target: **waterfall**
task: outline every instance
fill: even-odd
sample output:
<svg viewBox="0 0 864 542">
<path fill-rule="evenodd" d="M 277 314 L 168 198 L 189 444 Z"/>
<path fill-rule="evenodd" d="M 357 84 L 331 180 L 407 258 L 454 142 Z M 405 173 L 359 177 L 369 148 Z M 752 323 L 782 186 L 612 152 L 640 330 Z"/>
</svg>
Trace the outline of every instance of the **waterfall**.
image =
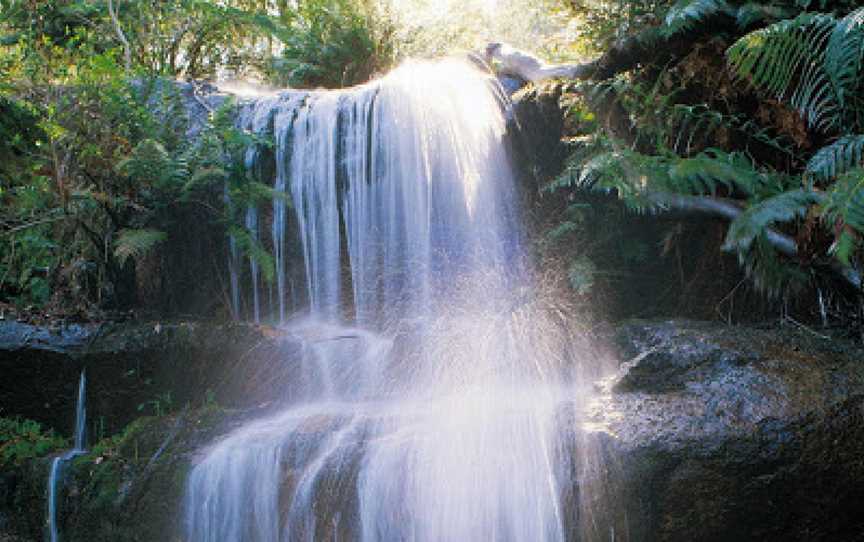
<svg viewBox="0 0 864 542">
<path fill-rule="evenodd" d="M 242 118 L 258 118 L 276 141 L 274 183 L 277 192 L 290 192 L 303 253 L 309 309 L 306 317 L 287 318 L 285 306 L 285 205 L 274 201 L 273 233 L 279 301 L 278 315 L 285 334 L 303 345 L 303 358 L 282 412 L 244 425 L 206 449 L 189 474 L 185 502 L 187 540 L 197 542 L 325 540 L 546 541 L 573 539 L 586 522 L 572 486 L 582 471 L 572 459 L 575 440 L 573 417 L 583 395 L 581 369 L 572 332 L 552 305 L 557 297 L 538 288 L 524 247 L 515 183 L 504 144 L 506 100 L 496 80 L 466 61 L 452 60 L 407 63 L 378 81 L 354 89 L 309 93 L 291 92 L 247 106 Z"/>
<path fill-rule="evenodd" d="M 86 444 L 86 374 L 83 369 L 79 381 L 76 409 L 74 444 L 72 449 L 53 459 L 50 470 L 48 481 L 48 526 L 50 542 L 59 542 L 60 538 L 59 529 L 57 523 L 58 501 L 58 492 L 63 483 L 64 465 L 73 458 L 84 453 Z"/>
</svg>

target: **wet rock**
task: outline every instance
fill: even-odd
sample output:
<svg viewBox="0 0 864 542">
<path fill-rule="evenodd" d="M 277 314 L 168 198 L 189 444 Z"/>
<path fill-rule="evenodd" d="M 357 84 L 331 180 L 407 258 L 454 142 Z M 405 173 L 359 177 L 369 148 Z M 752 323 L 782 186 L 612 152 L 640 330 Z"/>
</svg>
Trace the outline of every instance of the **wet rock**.
<svg viewBox="0 0 864 542">
<path fill-rule="evenodd" d="M 616 504 L 627 512 L 642 511 L 638 525 L 630 524 L 632 540 L 854 540 L 864 533 L 864 522 L 858 510 L 864 489 L 864 350 L 839 340 L 826 340 L 804 330 L 731 327 L 697 322 L 671 321 L 667 322 L 632 322 L 618 328 L 617 341 L 625 359 L 618 374 L 601 384 L 602 391 L 589 412 L 595 442 L 607 464 L 617 466 L 611 493 L 625 497 Z"/>
<path fill-rule="evenodd" d="M 290 387 L 290 363 L 278 363 L 284 359 L 291 359 L 299 346 L 277 333 L 270 333 L 266 327 L 243 324 L 211 324 L 199 322 L 157 322 L 58 327 L 54 329 L 11 322 L 0 322 L 0 370 L 4 376 L 0 383 L 0 416 L 19 416 L 35 420 L 65 435 L 71 434 L 74 423 L 78 376 L 85 367 L 88 374 L 88 396 L 89 430 L 93 438 L 115 433 L 141 414 L 157 414 L 182 407 L 186 403 L 199 404 L 210 398 L 228 406 L 246 407 L 270 400 Z"/>
<path fill-rule="evenodd" d="M 538 85 L 528 85 L 515 92 L 511 97 L 512 103 L 512 113 L 508 129 L 515 135 L 514 156 L 513 163 L 532 170 L 528 172 L 520 172 L 522 177 L 530 177 L 535 190 L 539 182 L 555 177 L 562 171 L 564 162 L 568 154 L 568 150 L 562 139 L 564 128 L 564 108 L 560 102 L 563 90 L 562 83 L 548 82 Z"/>
<path fill-rule="evenodd" d="M 623 360 L 619 373 L 602 382 L 583 419 L 574 413 L 568 423 L 585 425 L 571 451 L 573 476 L 582 486 L 563 487 L 567 524 L 579 525 L 573 540 L 687 541 L 857 540 L 864 532 L 860 504 L 864 498 L 864 351 L 851 343 L 820 338 L 806 331 L 787 328 L 728 327 L 716 323 L 677 321 L 634 321 L 618 327 L 615 337 Z M 176 410 L 170 415 L 142 418 L 75 461 L 63 497 L 63 528 L 69 541 L 179 540 L 185 475 L 211 442 L 247 421 L 265 416 L 271 407 L 247 407 L 225 409 L 212 405 Z M 0 537 L 16 535 L 18 540 L 40 540 L 44 521 L 46 460 L 38 460 L 0 478 L 0 494 L 10 505 L 0 507 Z M 203 386 L 211 370 L 230 380 L 243 380 L 261 369 L 247 363 L 240 374 L 217 364 L 198 366 L 182 352 L 181 330 L 167 325 L 158 333 L 145 327 L 117 329 L 92 342 L 74 361 L 115 352 L 147 352 L 164 332 L 170 337 L 162 352 L 173 366 L 193 365 L 203 372 L 193 373 Z M 182 331 L 216 349 L 235 342 L 273 344 L 260 329 L 203 328 Z M 310 436 L 330 429 L 328 418 L 310 420 Z"/>
</svg>

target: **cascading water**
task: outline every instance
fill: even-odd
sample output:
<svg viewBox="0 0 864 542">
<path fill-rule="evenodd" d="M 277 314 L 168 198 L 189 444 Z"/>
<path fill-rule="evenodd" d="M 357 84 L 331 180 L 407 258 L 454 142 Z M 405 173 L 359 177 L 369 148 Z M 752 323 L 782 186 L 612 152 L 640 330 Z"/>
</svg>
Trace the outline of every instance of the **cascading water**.
<svg viewBox="0 0 864 542">
<path fill-rule="evenodd" d="M 57 520 L 58 506 L 58 492 L 63 480 L 64 465 L 78 455 L 85 453 L 86 437 L 86 375 L 83 369 L 79 381 L 76 411 L 76 417 L 73 448 L 60 456 L 53 459 L 50 470 L 48 481 L 48 532 L 50 542 L 59 542 L 60 536 Z"/>
<path fill-rule="evenodd" d="M 247 424 L 207 449 L 189 475 L 185 505 L 188 540 L 201 542 L 306 540 L 539 541 L 610 536 L 592 529 L 586 489 L 574 490 L 577 480 L 590 478 L 575 457 L 576 439 L 573 417 L 583 392 L 573 339 L 559 314 L 536 287 L 523 249 L 515 185 L 505 150 L 504 98 L 495 80 L 466 61 L 407 63 L 379 81 L 347 91 L 291 93 L 250 106 L 256 118 L 269 117 L 276 143 L 276 190 L 291 192 L 305 261 L 310 316 L 285 322 L 284 331 L 304 344 L 303 364 L 282 413 Z M 279 252 L 284 242 L 285 208 L 274 206 L 274 245 Z M 284 276 L 279 281 L 279 319 L 284 319 Z M 277 275 L 285 270 L 277 251 Z M 350 278 L 341 273 L 342 264 L 350 265 Z M 352 307 L 354 325 L 344 323 Z"/>
</svg>

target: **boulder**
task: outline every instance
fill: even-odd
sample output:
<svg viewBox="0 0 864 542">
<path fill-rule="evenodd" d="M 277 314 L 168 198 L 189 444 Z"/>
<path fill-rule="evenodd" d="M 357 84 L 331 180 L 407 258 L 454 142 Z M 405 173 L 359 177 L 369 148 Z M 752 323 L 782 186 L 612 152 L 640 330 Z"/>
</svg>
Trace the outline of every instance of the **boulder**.
<svg viewBox="0 0 864 542">
<path fill-rule="evenodd" d="M 854 540 L 864 535 L 864 521 L 859 511 L 864 485 L 864 351 L 853 343 L 825 337 L 806 328 L 769 328 L 739 327 L 681 321 L 630 322 L 618 328 L 616 337 L 624 362 L 616 375 L 598 384 L 599 392 L 588 413 L 589 441 L 608 473 L 607 505 L 618 509 L 614 515 L 621 539 L 690 541 L 799 540 Z"/>
</svg>

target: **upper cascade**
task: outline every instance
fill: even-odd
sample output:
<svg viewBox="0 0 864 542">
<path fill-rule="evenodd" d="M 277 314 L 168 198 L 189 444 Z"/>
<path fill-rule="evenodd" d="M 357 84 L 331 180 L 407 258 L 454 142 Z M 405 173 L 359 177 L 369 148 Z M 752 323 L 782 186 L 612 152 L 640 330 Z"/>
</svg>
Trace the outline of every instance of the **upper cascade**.
<svg viewBox="0 0 864 542">
<path fill-rule="evenodd" d="M 290 210 L 285 198 L 274 198 L 270 231 L 264 233 L 257 209 L 248 209 L 246 224 L 255 238 L 265 235 L 272 245 L 276 269 L 276 293 L 270 309 L 274 320 L 284 322 L 290 310 L 287 242 L 299 234 L 305 265 L 306 291 L 302 294 L 313 314 L 329 318 L 342 314 L 340 307 L 353 307 L 353 320 L 362 325 L 392 325 L 395 319 L 428 313 L 434 300 L 441 300 L 453 284 L 453 277 L 495 268 L 521 269 L 521 262 L 513 177 L 502 141 L 506 131 L 506 99 L 495 78 L 467 60 L 451 59 L 440 61 L 411 61 L 382 78 L 358 87 L 335 91 L 290 91 L 244 104 L 238 124 L 244 130 L 273 137 L 275 150 L 253 145 L 246 153 L 246 167 L 293 201 L 297 232 L 289 232 Z M 259 271 L 252 261 L 252 315 L 261 318 Z M 350 268 L 350 280 L 340 272 L 346 263 Z"/>
</svg>

